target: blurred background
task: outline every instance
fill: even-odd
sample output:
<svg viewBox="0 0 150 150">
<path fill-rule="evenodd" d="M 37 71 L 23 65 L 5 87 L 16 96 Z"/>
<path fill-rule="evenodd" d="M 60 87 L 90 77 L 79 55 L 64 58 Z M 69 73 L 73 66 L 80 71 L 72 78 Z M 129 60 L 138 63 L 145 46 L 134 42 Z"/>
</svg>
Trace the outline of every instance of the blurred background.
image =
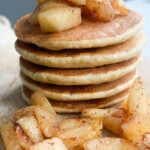
<svg viewBox="0 0 150 150">
<path fill-rule="evenodd" d="M 0 14 L 3 15 L 5 15 L 11 22 L 13 26 L 15 22 L 15 21 L 21 16 L 27 13 L 28 13 L 32 12 L 35 7 L 37 3 L 36 0 L 0 0 Z"/>
<path fill-rule="evenodd" d="M 28 13 L 32 12 L 35 7 L 37 3 L 37 1 L 35 0 L 0 0 L 0 13 L 1 15 L 5 15 L 11 22 L 12 26 L 13 26 L 18 18 L 23 15 Z M 149 55 L 150 56 L 150 22 L 150 15 L 149 17 L 150 11 L 150 0 L 126 0 L 127 5 L 134 10 L 138 11 L 140 13 L 144 16 L 145 20 L 143 28 L 143 32 L 146 34 L 147 38 L 147 43 L 144 49 L 144 54 L 145 56 Z"/>
</svg>

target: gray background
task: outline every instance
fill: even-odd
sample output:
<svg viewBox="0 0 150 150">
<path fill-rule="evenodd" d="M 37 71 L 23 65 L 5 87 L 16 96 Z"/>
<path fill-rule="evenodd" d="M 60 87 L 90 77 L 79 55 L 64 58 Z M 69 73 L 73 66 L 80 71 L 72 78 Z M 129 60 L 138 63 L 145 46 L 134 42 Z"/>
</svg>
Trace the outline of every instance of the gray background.
<svg viewBox="0 0 150 150">
<path fill-rule="evenodd" d="M 11 22 L 13 26 L 15 22 L 20 16 L 21 16 L 27 13 L 28 13 L 32 12 L 35 7 L 37 3 L 37 1 L 35 0 L 0 0 L 0 14 L 5 15 Z M 145 56 L 149 56 L 150 57 L 150 23 L 150 0 L 127 0 L 126 2 L 128 6 L 132 9 L 137 11 L 143 15 L 145 19 L 145 21 L 143 27 L 143 31 L 145 34 L 147 38 L 147 42 L 145 47 L 143 51 Z"/>
<path fill-rule="evenodd" d="M 32 11 L 36 5 L 37 4 L 36 0 L 0 0 L 0 14 L 3 15 L 5 15 L 11 22 L 13 26 L 15 22 L 17 18 L 18 18 L 23 15 L 27 13 L 32 12 Z"/>
</svg>

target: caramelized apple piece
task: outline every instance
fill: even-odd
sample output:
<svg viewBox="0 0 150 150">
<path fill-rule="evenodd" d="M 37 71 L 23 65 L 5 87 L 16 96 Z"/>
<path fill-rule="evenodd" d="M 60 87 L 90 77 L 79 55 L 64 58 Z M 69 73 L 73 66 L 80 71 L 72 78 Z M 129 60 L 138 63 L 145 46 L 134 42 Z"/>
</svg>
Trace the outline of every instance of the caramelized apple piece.
<svg viewBox="0 0 150 150">
<path fill-rule="evenodd" d="M 115 12 L 113 8 L 110 0 L 87 0 L 86 3 L 87 10 L 88 8 L 89 10 L 90 11 L 92 16 L 98 20 L 101 21 L 109 21 L 113 19 L 115 15 Z"/>
<path fill-rule="evenodd" d="M 26 150 L 67 150 L 66 146 L 62 143 L 64 142 L 59 139 L 60 138 L 55 137 L 51 139 L 47 139 L 40 143 L 34 145 L 30 147 L 28 147 L 30 148 Z"/>
<path fill-rule="evenodd" d="M 48 9 L 39 13 L 38 16 L 38 20 L 42 31 L 45 32 L 60 32 L 74 27 L 79 25 L 81 22 L 81 10 L 82 9 L 68 6 L 67 7 L 61 6 L 57 6 L 55 7 L 50 8 L 52 9 Z"/>
<path fill-rule="evenodd" d="M 87 0 L 86 2 L 86 6 L 89 11 L 90 11 L 92 16 L 98 20 L 101 21 L 111 21 L 115 16 L 122 15 L 127 15 L 129 13 L 129 9 L 127 9 L 124 5 L 123 1 L 121 0 Z"/>
<path fill-rule="evenodd" d="M 85 6 L 86 4 L 86 0 L 69 0 L 67 1 L 71 2 L 76 5 L 80 5 Z"/>
<path fill-rule="evenodd" d="M 38 0 L 42 3 L 39 3 L 39 4 L 35 9 L 31 16 L 30 15 L 29 21 L 30 23 L 35 25 L 39 24 L 38 19 L 38 14 L 42 11 L 49 9 L 52 7 L 61 6 L 67 6 L 69 5 L 65 2 L 67 1 L 59 0 Z"/>
</svg>

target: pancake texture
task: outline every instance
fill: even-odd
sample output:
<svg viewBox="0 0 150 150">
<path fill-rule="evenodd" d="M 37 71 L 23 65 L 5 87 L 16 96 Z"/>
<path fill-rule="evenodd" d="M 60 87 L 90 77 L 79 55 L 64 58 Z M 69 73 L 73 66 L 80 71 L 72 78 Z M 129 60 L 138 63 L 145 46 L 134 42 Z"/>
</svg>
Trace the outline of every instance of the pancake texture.
<svg viewBox="0 0 150 150">
<path fill-rule="evenodd" d="M 20 68 L 23 73 L 24 74 L 29 77 L 33 80 L 44 83 L 47 83 L 59 85 L 83 85 L 100 84 L 106 82 L 110 82 L 117 79 L 122 77 L 123 76 L 136 69 L 138 62 L 140 56 L 138 55 L 138 56 L 133 58 L 129 60 L 114 64 L 112 64 L 100 67 L 93 68 L 75 69 L 57 69 L 40 66 L 29 62 L 22 58 L 20 58 Z"/>
<path fill-rule="evenodd" d="M 39 26 L 32 25 L 29 21 L 30 14 L 27 15 L 20 18 L 16 23 L 14 28 L 16 35 L 20 40 L 28 43 L 32 43 L 38 46 L 38 47 L 42 47 L 51 50 L 73 49 L 93 48 L 94 47 L 102 47 L 116 44 L 121 43 L 127 40 L 137 33 L 140 30 L 143 23 L 143 17 L 139 14 L 135 12 L 131 11 L 128 15 L 123 17 L 121 16 L 115 17 L 112 21 L 108 22 L 98 22 L 90 20 L 86 18 L 83 18 L 82 24 L 74 28 L 58 33 L 45 33 L 41 31 Z"/>
<path fill-rule="evenodd" d="M 124 16 L 119 15 L 108 22 L 102 22 L 92 18 L 93 13 L 88 16 L 82 16 L 82 23 L 77 26 L 61 32 L 43 32 L 41 29 L 39 24 L 35 25 L 29 21 L 31 14 L 26 15 L 17 20 L 14 29 L 17 39 L 15 43 L 16 50 L 20 55 L 20 77 L 23 85 L 22 94 L 23 98 L 30 104 L 30 100 L 31 96 L 34 91 L 39 91 L 43 92 L 56 111 L 60 113 L 79 113 L 88 108 L 104 108 L 113 106 L 128 98 L 129 89 L 137 76 L 137 67 L 145 42 L 145 35 L 140 31 L 143 24 L 143 17 L 139 14 L 131 10 L 130 10 L 128 14 Z"/>
<path fill-rule="evenodd" d="M 56 112 L 61 113 L 77 113 L 81 112 L 85 109 L 92 108 L 104 108 L 112 106 L 115 104 L 116 104 L 122 101 L 127 99 L 128 97 L 128 92 L 129 90 L 127 89 L 115 95 L 108 98 L 99 99 L 95 100 L 87 101 L 69 102 L 55 101 L 54 101 L 50 99 L 49 100 Z M 27 87 L 23 86 L 22 94 L 25 101 L 29 103 L 30 105 L 30 98 L 33 92 L 29 89 Z"/>
<path fill-rule="evenodd" d="M 21 78 L 24 85 L 28 88 L 33 91 L 37 91 L 39 90 L 45 93 L 48 98 L 51 99 L 58 101 L 82 101 L 96 99 L 109 97 L 114 95 L 130 87 L 134 81 L 136 74 L 136 70 L 135 70 L 118 79 L 111 82 L 95 85 L 77 86 L 64 86 L 48 84 L 37 82 L 28 77 L 22 73 L 21 74 Z"/>
<path fill-rule="evenodd" d="M 109 64 L 111 64 L 123 61 L 130 59 L 138 55 L 141 51 L 144 46 L 145 42 L 145 38 L 144 34 L 140 32 L 141 33 L 138 33 L 129 40 L 123 43 L 116 45 L 100 48 L 91 49 L 73 50 L 65 50 L 57 52 L 51 51 L 37 47 L 37 46 L 29 44 L 22 42 L 19 40 L 17 40 L 15 45 L 18 52 L 23 58 L 36 64 L 38 64 L 44 66 L 58 68 L 85 68 L 101 66 Z"/>
</svg>

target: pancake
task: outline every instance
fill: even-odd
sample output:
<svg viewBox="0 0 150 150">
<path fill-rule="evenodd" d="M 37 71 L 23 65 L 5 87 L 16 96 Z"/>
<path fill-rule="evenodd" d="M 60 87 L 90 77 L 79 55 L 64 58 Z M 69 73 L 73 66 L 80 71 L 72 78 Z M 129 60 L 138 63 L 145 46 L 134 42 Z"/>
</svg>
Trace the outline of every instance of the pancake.
<svg viewBox="0 0 150 150">
<path fill-rule="evenodd" d="M 109 97 L 118 93 L 130 87 L 134 81 L 136 73 L 136 70 L 134 70 L 126 75 L 114 81 L 96 85 L 77 86 L 62 86 L 58 85 L 48 84 L 37 82 L 28 77 L 22 73 L 20 74 L 23 84 L 28 88 L 33 91 L 35 91 L 39 90 L 45 93 L 48 98 L 51 99 L 58 101 L 80 101 L 96 99 L 102 98 Z"/>
<path fill-rule="evenodd" d="M 77 113 L 81 112 L 85 109 L 90 108 L 104 108 L 109 107 L 122 101 L 127 99 L 128 97 L 128 90 L 129 89 L 125 90 L 111 97 L 107 98 L 100 99 L 88 101 L 69 102 L 54 101 L 49 99 L 49 100 L 56 112 L 61 113 Z M 25 101 L 27 101 L 30 105 L 30 99 L 31 95 L 33 92 L 31 90 L 24 86 L 23 89 L 22 94 Z"/>
<path fill-rule="evenodd" d="M 143 33 L 137 33 L 134 37 L 127 41 L 123 43 L 117 45 L 105 47 L 103 48 L 87 49 L 77 50 L 65 50 L 57 52 L 51 51 L 49 51 L 45 49 L 40 48 L 34 45 L 25 43 L 18 40 L 17 40 L 15 45 L 17 50 L 23 58 L 36 64 L 37 64 L 49 67 L 62 68 L 83 68 L 101 66 L 103 65 L 115 63 L 123 61 L 130 59 L 134 57 L 140 52 L 143 47 L 145 43 L 145 38 Z"/>
<path fill-rule="evenodd" d="M 57 69 L 40 66 L 29 62 L 22 58 L 20 58 L 20 68 L 23 73 L 27 76 L 36 81 L 53 84 L 62 85 L 83 85 L 96 84 L 100 84 L 105 82 L 109 82 L 117 79 L 134 70 L 137 66 L 140 55 L 138 55 L 138 56 L 126 61 L 114 64 L 112 64 L 100 67 L 93 68 L 79 69 Z"/>
<path fill-rule="evenodd" d="M 21 40 L 28 43 L 32 43 L 38 46 L 38 47 L 42 47 L 51 50 L 73 49 L 79 49 L 97 47 L 103 47 L 105 46 L 117 44 L 127 40 L 137 33 L 140 30 L 143 23 L 143 17 L 139 14 L 135 12 L 131 11 L 130 12 L 127 16 L 119 16 L 113 19 L 112 21 L 108 22 L 100 22 L 91 20 L 88 18 L 83 18 L 81 25 L 63 32 L 55 33 L 45 33 L 41 31 L 39 26 L 37 25 L 32 25 L 29 21 L 30 14 L 24 16 L 19 19 L 16 23 L 14 27 L 15 32 L 17 37 Z"/>
</svg>

